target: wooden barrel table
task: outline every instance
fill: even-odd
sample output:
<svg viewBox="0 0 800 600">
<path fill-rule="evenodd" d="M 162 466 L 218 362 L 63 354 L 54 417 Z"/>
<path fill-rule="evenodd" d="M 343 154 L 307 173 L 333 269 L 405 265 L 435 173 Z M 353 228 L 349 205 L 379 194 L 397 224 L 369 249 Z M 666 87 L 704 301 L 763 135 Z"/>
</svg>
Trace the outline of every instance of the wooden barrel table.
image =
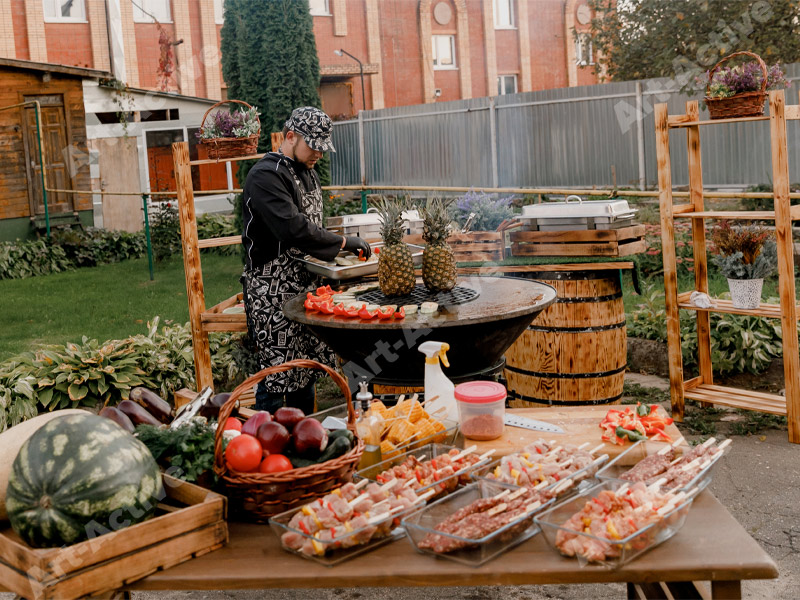
<svg viewBox="0 0 800 600">
<path fill-rule="evenodd" d="M 513 274 L 538 280 L 556 287 L 558 295 L 556 302 L 542 312 L 505 353 L 506 361 L 505 375 L 509 394 L 509 406 L 519 408 L 556 405 L 590 405 L 618 403 L 622 395 L 627 358 L 627 333 L 619 270 L 533 271 Z"/>
</svg>

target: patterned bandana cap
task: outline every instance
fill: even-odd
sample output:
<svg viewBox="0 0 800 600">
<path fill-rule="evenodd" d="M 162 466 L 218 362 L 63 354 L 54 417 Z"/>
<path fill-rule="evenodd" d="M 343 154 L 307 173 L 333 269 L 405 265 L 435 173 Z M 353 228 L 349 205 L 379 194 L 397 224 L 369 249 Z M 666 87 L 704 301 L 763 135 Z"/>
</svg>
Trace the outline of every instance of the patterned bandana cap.
<svg viewBox="0 0 800 600">
<path fill-rule="evenodd" d="M 320 109 L 308 106 L 297 108 L 293 111 L 290 117 L 285 123 L 285 127 L 302 135 L 308 146 L 314 150 L 322 152 L 330 151 L 335 152 L 331 137 L 333 124 L 329 116 Z"/>
</svg>

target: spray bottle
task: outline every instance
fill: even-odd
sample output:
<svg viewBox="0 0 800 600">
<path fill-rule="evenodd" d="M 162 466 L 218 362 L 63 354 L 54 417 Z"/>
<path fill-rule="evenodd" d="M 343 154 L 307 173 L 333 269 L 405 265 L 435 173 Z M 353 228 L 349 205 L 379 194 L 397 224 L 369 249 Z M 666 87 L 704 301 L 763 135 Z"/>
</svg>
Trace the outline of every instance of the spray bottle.
<svg viewBox="0 0 800 600">
<path fill-rule="evenodd" d="M 425 410 L 433 417 L 440 420 L 445 419 L 457 422 L 459 417 L 458 409 L 454 394 L 454 385 L 444 374 L 441 368 L 440 361 L 446 367 L 450 366 L 445 352 L 450 349 L 449 344 L 435 341 L 426 341 L 419 346 L 418 350 L 426 355 L 424 378 Z"/>
</svg>

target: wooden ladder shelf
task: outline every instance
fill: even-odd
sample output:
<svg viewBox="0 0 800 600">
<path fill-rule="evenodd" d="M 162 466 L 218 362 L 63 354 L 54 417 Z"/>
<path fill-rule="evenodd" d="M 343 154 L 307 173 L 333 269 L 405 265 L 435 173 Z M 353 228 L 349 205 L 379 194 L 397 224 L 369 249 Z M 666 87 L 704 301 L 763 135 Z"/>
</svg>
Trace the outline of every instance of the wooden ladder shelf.
<svg viewBox="0 0 800 600">
<path fill-rule="evenodd" d="M 682 421 L 684 414 L 684 399 L 688 398 L 705 403 L 788 416 L 788 441 L 800 444 L 800 356 L 797 333 L 798 304 L 796 300 L 792 232 L 792 220 L 800 219 L 800 214 L 790 206 L 790 192 L 786 121 L 800 119 L 800 106 L 785 106 L 784 90 L 769 92 L 769 117 L 700 121 L 698 101 L 686 102 L 686 115 L 669 115 L 667 104 L 656 104 L 655 119 L 661 230 L 664 271 L 672 410 L 674 418 Z M 774 220 L 777 245 L 780 301 L 779 305 L 761 304 L 757 309 L 746 310 L 733 307 L 730 301 L 716 300 L 716 307 L 701 309 L 692 305 L 689 299 L 691 292 L 678 293 L 674 218 L 691 218 L 696 290 L 708 294 L 708 274 L 705 219 L 729 219 Z M 768 121 L 770 129 L 774 211 L 707 211 L 704 205 L 699 127 L 745 121 Z M 782 324 L 785 391 L 784 396 L 715 385 L 712 376 L 710 312 L 718 312 L 780 319 Z M 689 178 L 689 204 L 673 205 L 673 199 L 669 135 L 671 129 L 685 129 L 687 134 Z M 699 376 L 684 382 L 681 348 L 679 309 L 695 310 L 697 329 Z"/>
</svg>

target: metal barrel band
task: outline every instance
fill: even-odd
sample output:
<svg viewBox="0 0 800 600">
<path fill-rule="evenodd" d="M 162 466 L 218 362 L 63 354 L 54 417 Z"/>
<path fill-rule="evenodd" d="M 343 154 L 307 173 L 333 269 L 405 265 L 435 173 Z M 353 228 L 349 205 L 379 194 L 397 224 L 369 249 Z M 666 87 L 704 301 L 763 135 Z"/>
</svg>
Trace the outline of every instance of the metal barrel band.
<svg viewBox="0 0 800 600">
<path fill-rule="evenodd" d="M 533 403 L 551 406 L 589 406 L 596 405 L 611 404 L 622 398 L 623 393 L 610 398 L 594 400 L 586 400 L 566 401 L 545 399 L 532 397 L 509 390 L 507 397 Z"/>
<path fill-rule="evenodd" d="M 560 297 L 556 299 L 555 303 L 570 304 L 591 303 L 595 303 L 611 301 L 619 299 L 623 297 L 622 291 L 613 294 L 604 296 L 584 297 Z"/>
<path fill-rule="evenodd" d="M 531 325 L 526 329 L 529 331 L 543 332 L 578 333 L 591 333 L 626 328 L 626 320 L 618 323 L 608 325 L 588 327 L 558 327 L 536 326 Z"/>
<path fill-rule="evenodd" d="M 610 376 L 624 372 L 627 367 L 627 363 L 620 367 L 612 370 L 601 372 L 575 373 L 564 373 L 542 372 L 532 371 L 513 366 L 507 364 L 505 368 L 513 372 L 534 377 L 558 379 L 584 379 Z"/>
</svg>

